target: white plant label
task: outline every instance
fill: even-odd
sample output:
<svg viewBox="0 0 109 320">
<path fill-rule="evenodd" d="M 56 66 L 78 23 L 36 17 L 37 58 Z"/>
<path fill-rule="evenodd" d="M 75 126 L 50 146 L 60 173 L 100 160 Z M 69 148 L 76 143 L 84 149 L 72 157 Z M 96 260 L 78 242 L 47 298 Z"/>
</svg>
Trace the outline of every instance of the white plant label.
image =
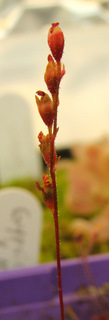
<svg viewBox="0 0 109 320">
<path fill-rule="evenodd" d="M 23 267 L 27 266 L 34 265 L 38 262 L 39 253 L 40 249 L 40 244 L 42 221 L 42 209 L 38 200 L 29 192 L 23 189 L 19 188 L 8 188 L 0 191 L 0 269 L 12 269 L 18 267 Z"/>
<path fill-rule="evenodd" d="M 14 93 L 8 93 L 0 96 L 0 184 L 2 185 L 5 183 L 10 182 L 14 180 L 19 179 L 31 178 L 36 179 L 40 177 L 41 171 L 41 166 L 39 154 L 36 150 L 33 132 L 33 124 L 30 111 L 31 109 L 27 101 L 21 95 Z"/>
</svg>

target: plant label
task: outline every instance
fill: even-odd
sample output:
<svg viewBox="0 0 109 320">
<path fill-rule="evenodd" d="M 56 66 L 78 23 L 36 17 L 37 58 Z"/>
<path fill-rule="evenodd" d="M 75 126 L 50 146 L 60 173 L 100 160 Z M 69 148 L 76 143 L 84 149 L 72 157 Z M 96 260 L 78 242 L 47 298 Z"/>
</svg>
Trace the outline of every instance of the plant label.
<svg viewBox="0 0 109 320">
<path fill-rule="evenodd" d="M 0 190 L 0 269 L 12 269 L 18 267 L 23 267 L 27 266 L 34 265 L 38 262 L 40 247 L 41 229 L 42 223 L 42 209 L 38 200 L 29 192 L 23 189 L 19 188 L 8 188 Z"/>
<path fill-rule="evenodd" d="M 22 180 L 26 178 L 31 178 L 35 179 L 40 177 L 41 172 L 41 168 L 40 157 L 35 147 L 35 141 L 33 132 L 32 128 L 33 126 L 30 109 L 27 101 L 18 94 L 12 93 L 8 93 L 0 96 L 0 184 L 2 185 L 12 181 L 20 179 Z"/>
</svg>

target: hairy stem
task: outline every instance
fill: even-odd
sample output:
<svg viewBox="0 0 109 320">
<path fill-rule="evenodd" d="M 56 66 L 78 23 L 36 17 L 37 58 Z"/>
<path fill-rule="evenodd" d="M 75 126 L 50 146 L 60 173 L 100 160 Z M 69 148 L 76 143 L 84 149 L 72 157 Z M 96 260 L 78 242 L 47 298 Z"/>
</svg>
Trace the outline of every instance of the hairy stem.
<svg viewBox="0 0 109 320">
<path fill-rule="evenodd" d="M 58 287 L 60 306 L 61 320 L 64 320 L 64 306 L 63 302 L 62 283 L 61 271 L 60 254 L 60 249 L 59 236 L 59 232 L 58 215 L 58 211 L 57 196 L 57 192 L 56 179 L 54 167 L 53 163 L 54 151 L 54 140 L 56 136 L 57 130 L 57 114 L 58 96 L 59 84 L 58 82 L 57 91 L 53 99 L 54 107 L 54 115 L 55 113 L 54 122 L 54 129 L 53 131 L 54 139 L 52 139 L 52 130 L 49 128 L 50 149 L 50 173 L 52 181 L 53 190 L 54 204 L 54 220 L 55 230 L 56 248 L 57 264 L 58 282 Z"/>
<path fill-rule="evenodd" d="M 54 135 L 55 136 L 56 136 L 57 130 L 57 108 L 58 104 L 59 92 L 59 85 L 60 81 L 59 78 L 60 80 L 61 68 L 61 63 L 59 62 L 57 62 L 57 80 L 58 78 L 57 85 L 57 89 L 55 94 L 53 98 L 54 108 L 54 133 L 53 131 Z"/>
<path fill-rule="evenodd" d="M 59 296 L 60 306 L 61 320 L 64 320 L 64 306 L 63 301 L 62 284 L 61 270 L 60 257 L 60 251 L 59 234 L 59 230 L 58 217 L 58 213 L 57 196 L 57 192 L 56 179 L 55 172 L 53 166 L 53 161 L 52 156 L 53 158 L 54 143 L 50 137 L 51 143 L 51 160 L 50 173 L 52 181 L 53 190 L 54 204 L 54 220 L 55 230 L 56 248 L 57 264 L 58 282 L 58 286 Z M 49 134 L 51 138 L 51 133 L 49 130 Z"/>
<path fill-rule="evenodd" d="M 54 200 L 54 217 L 55 231 L 56 247 L 57 263 L 58 280 L 58 289 L 59 293 L 60 307 L 61 316 L 61 320 L 64 320 L 64 308 L 63 301 L 62 284 L 61 272 L 60 255 L 60 248 L 59 237 L 59 233 L 58 216 L 57 199 L 57 194 L 56 179 L 55 174 L 56 173 L 52 172 L 52 182 L 53 186 Z"/>
</svg>

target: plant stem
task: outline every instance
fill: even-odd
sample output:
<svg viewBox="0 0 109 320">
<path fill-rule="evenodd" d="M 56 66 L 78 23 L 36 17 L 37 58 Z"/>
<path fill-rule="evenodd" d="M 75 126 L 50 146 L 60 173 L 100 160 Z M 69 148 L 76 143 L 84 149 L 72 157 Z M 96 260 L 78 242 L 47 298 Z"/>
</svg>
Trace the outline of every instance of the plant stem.
<svg viewBox="0 0 109 320">
<path fill-rule="evenodd" d="M 49 129 L 50 148 L 50 172 L 52 183 L 53 190 L 54 204 L 54 215 L 53 213 L 54 219 L 55 230 L 56 248 L 57 265 L 58 281 L 58 286 L 59 298 L 60 306 L 61 320 L 64 320 L 64 306 L 63 301 L 62 284 L 61 270 L 60 255 L 60 249 L 59 236 L 59 232 L 58 215 L 58 211 L 57 196 L 57 192 L 56 179 L 54 167 L 53 163 L 54 151 L 54 139 L 52 139 L 52 131 L 50 127 Z M 55 113 L 54 120 L 54 128 L 53 132 L 55 138 L 56 137 L 57 129 L 57 114 L 58 96 L 58 92 L 59 84 L 58 84 L 56 93 L 53 100 L 54 106 L 54 115 Z M 59 66 L 58 69 L 60 66 L 59 64 Z"/>
<path fill-rule="evenodd" d="M 59 232 L 58 215 L 58 210 L 57 197 L 57 193 L 56 178 L 54 169 L 53 164 L 53 155 L 54 145 L 54 141 L 52 141 L 51 136 L 51 130 L 49 130 L 50 142 L 50 150 L 51 148 L 50 157 L 51 158 L 50 161 L 51 162 L 50 169 L 50 173 L 52 181 L 53 190 L 54 204 L 54 215 L 53 213 L 54 219 L 55 230 L 56 248 L 57 264 L 58 282 L 58 288 L 59 296 L 60 306 L 61 320 L 64 320 L 64 306 L 63 301 L 62 284 L 61 270 L 60 257 L 60 249 L 59 236 Z"/>
<path fill-rule="evenodd" d="M 57 132 L 57 130 L 56 132 L 57 128 L 57 108 L 58 104 L 59 92 L 59 84 L 60 80 L 58 79 L 60 79 L 61 69 L 61 65 L 60 61 L 58 62 L 57 63 L 57 80 L 58 78 L 57 85 L 57 89 L 55 94 L 53 98 L 54 108 L 54 131 L 53 133 L 55 137 Z"/>
<path fill-rule="evenodd" d="M 61 270 L 60 257 L 60 248 L 59 237 L 59 233 L 58 216 L 57 199 L 57 194 L 56 179 L 55 174 L 56 173 L 52 172 L 52 182 L 53 186 L 54 200 L 54 217 L 55 231 L 56 247 L 57 263 L 58 280 L 58 289 L 59 293 L 60 307 L 61 316 L 61 320 L 64 320 L 64 308 L 63 301 L 62 284 Z"/>
<path fill-rule="evenodd" d="M 54 105 L 54 133 L 53 131 L 54 136 L 56 136 L 57 122 L 57 108 L 58 94 L 58 88 L 57 91 L 53 99 Z"/>
</svg>

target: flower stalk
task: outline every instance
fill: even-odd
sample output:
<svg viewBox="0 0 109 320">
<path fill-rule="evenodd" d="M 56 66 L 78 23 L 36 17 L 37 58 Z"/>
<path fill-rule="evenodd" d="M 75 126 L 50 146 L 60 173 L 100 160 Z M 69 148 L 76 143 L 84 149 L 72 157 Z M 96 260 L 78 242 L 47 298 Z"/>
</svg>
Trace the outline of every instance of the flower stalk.
<svg viewBox="0 0 109 320">
<path fill-rule="evenodd" d="M 58 159 L 57 159 L 55 147 L 55 141 L 58 130 L 57 125 L 57 111 L 59 104 L 59 88 L 60 82 L 62 78 L 65 73 L 65 67 L 61 65 L 61 59 L 63 54 L 64 42 L 64 36 L 62 31 L 59 26 L 59 23 L 52 23 L 51 27 L 48 34 L 48 44 L 50 48 L 52 55 L 50 53 L 48 56 L 48 61 L 44 77 L 45 82 L 50 93 L 51 97 L 47 94 L 40 90 L 36 92 L 35 98 L 39 113 L 46 126 L 48 127 L 48 134 L 45 136 L 41 131 L 38 136 L 40 144 L 39 146 L 42 155 L 45 161 L 49 168 L 50 176 L 46 175 L 43 176 L 43 184 L 41 187 L 38 182 L 36 182 L 37 188 L 42 192 L 43 198 L 46 204 L 51 211 L 54 218 L 55 233 L 56 247 L 57 267 L 58 279 L 58 290 L 59 294 L 60 308 L 61 320 L 64 320 L 64 306 L 63 302 L 62 281 L 61 273 L 60 252 L 59 232 L 58 215 L 57 191 L 56 180 L 56 167 Z"/>
</svg>

